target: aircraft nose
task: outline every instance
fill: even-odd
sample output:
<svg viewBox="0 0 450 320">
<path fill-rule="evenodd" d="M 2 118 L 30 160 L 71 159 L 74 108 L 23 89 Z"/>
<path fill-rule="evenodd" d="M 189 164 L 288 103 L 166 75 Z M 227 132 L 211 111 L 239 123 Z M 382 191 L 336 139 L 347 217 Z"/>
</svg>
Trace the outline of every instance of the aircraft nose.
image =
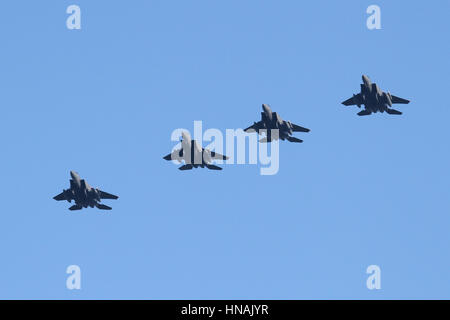
<svg viewBox="0 0 450 320">
<path fill-rule="evenodd" d="M 267 104 L 263 104 L 262 107 L 264 112 L 266 113 L 270 113 L 271 112 L 269 106 Z"/>
<path fill-rule="evenodd" d="M 77 173 L 74 171 L 70 171 L 70 176 L 71 174 L 72 179 L 76 179 Z"/>
<path fill-rule="evenodd" d="M 369 78 L 365 75 L 362 75 L 362 79 L 365 84 L 366 84 L 370 82 Z"/>
<path fill-rule="evenodd" d="M 191 140 L 189 134 L 187 132 L 183 131 L 182 133 L 182 137 L 184 141 L 189 141 Z"/>
</svg>

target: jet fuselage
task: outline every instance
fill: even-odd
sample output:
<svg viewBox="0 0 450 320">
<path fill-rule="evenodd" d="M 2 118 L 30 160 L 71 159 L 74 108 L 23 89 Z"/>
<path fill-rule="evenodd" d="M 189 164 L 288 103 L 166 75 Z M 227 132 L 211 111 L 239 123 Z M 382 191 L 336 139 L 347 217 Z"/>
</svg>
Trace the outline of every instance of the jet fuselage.
<svg viewBox="0 0 450 320">
<path fill-rule="evenodd" d="M 70 173 L 71 177 L 70 184 L 71 185 L 70 189 L 64 190 L 63 192 L 65 195 L 68 202 L 74 201 L 76 205 L 80 206 L 85 208 L 90 207 L 92 208 L 97 206 L 101 200 L 97 189 L 91 187 L 86 181 L 81 179 L 77 172 L 71 171 Z"/>
<path fill-rule="evenodd" d="M 191 165 L 195 168 L 199 167 L 203 168 L 212 162 L 210 155 L 207 150 L 202 150 L 202 147 L 194 140 L 182 140 L 183 155 L 183 159 L 187 165 Z"/>
<path fill-rule="evenodd" d="M 363 84 L 361 84 L 361 92 L 360 92 L 362 99 L 362 104 L 364 105 L 365 109 L 373 113 L 381 112 L 385 112 L 388 108 L 392 106 L 392 99 L 390 93 L 386 92 L 383 92 L 380 88 L 376 83 L 372 83 L 367 76 L 363 75 L 362 77 L 363 81 Z"/>
<path fill-rule="evenodd" d="M 265 126 L 263 130 L 267 130 L 266 134 L 269 138 L 268 141 L 274 139 L 272 130 L 278 129 L 279 139 L 284 140 L 290 136 L 291 136 L 293 132 L 291 123 L 289 121 L 285 121 L 275 112 L 273 112 L 267 104 L 263 104 L 263 111 L 261 114 L 261 120 Z"/>
</svg>

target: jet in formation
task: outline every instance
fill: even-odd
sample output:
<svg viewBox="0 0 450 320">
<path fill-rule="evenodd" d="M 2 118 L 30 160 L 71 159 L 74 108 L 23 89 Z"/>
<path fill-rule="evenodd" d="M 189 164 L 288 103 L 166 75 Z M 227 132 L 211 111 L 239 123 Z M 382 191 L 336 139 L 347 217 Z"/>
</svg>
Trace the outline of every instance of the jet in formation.
<svg viewBox="0 0 450 320">
<path fill-rule="evenodd" d="M 343 102 L 342 103 L 343 105 L 348 106 L 357 105 L 360 109 L 362 104 L 366 108 L 358 113 L 359 116 L 363 116 L 378 112 L 386 112 L 389 114 L 400 115 L 403 113 L 390 107 L 394 104 L 408 104 L 410 101 L 390 94 L 389 92 L 383 92 L 377 84 L 371 82 L 369 78 L 365 75 L 362 76 L 363 83 L 361 86 L 361 91 L 357 94 Z"/>
<path fill-rule="evenodd" d="M 118 199 L 118 196 L 113 195 L 92 187 L 83 179 L 80 178 L 79 174 L 73 171 L 69 171 L 72 178 L 70 181 L 70 189 L 65 190 L 61 193 L 52 199 L 59 201 L 67 200 L 70 204 L 73 199 L 75 204 L 68 209 L 72 211 L 75 210 L 80 210 L 83 208 L 92 207 L 90 208 L 96 207 L 103 210 L 111 210 L 112 208 L 108 206 L 98 203 L 103 199 Z"/>
<path fill-rule="evenodd" d="M 217 152 L 202 148 L 195 140 L 192 140 L 188 133 L 182 131 L 181 149 L 177 149 L 163 158 L 166 160 L 175 160 L 180 161 L 184 160 L 185 164 L 178 169 L 181 170 L 189 170 L 200 167 L 203 168 L 207 168 L 213 170 L 222 170 L 222 168 L 212 164 L 212 160 L 227 160 L 227 157 L 218 153 Z"/>
<path fill-rule="evenodd" d="M 255 131 L 259 134 L 266 132 L 266 137 L 260 140 L 260 142 L 270 142 L 277 138 L 272 136 L 272 130 L 278 129 L 279 136 L 278 138 L 282 140 L 287 140 L 291 142 L 296 142 L 300 143 L 304 141 L 292 136 L 293 132 L 309 132 L 310 129 L 305 128 L 284 120 L 275 112 L 272 111 L 269 105 L 263 104 L 262 106 L 263 112 L 261 112 L 261 121 L 255 123 L 251 126 L 245 129 L 244 131 L 249 132 Z"/>
</svg>

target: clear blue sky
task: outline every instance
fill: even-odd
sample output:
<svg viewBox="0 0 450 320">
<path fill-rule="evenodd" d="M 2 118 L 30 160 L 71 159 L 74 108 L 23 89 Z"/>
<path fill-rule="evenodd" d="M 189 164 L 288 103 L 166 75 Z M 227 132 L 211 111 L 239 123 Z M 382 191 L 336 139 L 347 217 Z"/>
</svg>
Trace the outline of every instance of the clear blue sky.
<svg viewBox="0 0 450 320">
<path fill-rule="evenodd" d="M 0 298 L 63 299 L 335 299 L 450 298 L 449 115 L 449 1 L 307 1 L 68 1 L 5 1 L 0 12 L 1 63 L 0 78 L 1 213 L 0 218 Z M 203 128 L 243 128 L 258 120 L 262 103 L 267 103 L 285 119 L 312 129 L 310 133 L 295 134 L 306 141 L 302 144 L 280 143 L 280 172 L 273 176 L 260 176 L 258 165 L 224 165 L 220 172 L 199 169 L 184 173 L 162 158 L 174 147 L 169 135 L 175 128 L 193 129 L 193 120 L 203 120 Z M 377 114 L 363 118 L 357 116 L 358 107 L 344 107 L 340 103 L 358 91 L 363 73 L 391 93 L 413 101 L 399 107 L 403 116 Z M 69 170 L 77 170 L 91 185 L 121 196 L 118 201 L 104 201 L 114 209 L 108 214 L 92 208 L 71 214 L 68 202 L 55 202 L 52 197 L 68 187 Z M 67 265 L 80 265 L 82 272 L 82 289 L 70 291 L 65 288 Z M 82 30 L 66 29 L 66 8 L 75 3 L 82 9 Z M 366 8 L 373 3 L 381 7 L 382 30 L 366 29 Z M 381 267 L 381 291 L 366 289 L 366 268 L 373 263 Z"/>
</svg>

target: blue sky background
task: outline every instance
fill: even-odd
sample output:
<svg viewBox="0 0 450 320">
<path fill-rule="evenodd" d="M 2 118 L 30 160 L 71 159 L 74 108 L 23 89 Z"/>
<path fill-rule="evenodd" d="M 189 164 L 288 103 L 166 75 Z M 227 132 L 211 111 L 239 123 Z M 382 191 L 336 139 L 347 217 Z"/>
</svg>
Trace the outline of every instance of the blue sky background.
<svg viewBox="0 0 450 320">
<path fill-rule="evenodd" d="M 0 219 L 0 298 L 63 299 L 334 299 L 450 298 L 449 115 L 449 1 L 414 2 L 408 1 L 164 1 L 52 1 L 3 1 L 0 12 L 1 62 L 0 79 L 1 210 Z M 295 134 L 306 141 L 302 144 L 280 143 L 280 172 L 275 176 L 261 176 L 257 165 L 225 165 L 221 172 L 198 169 L 183 173 L 161 158 L 174 147 L 169 135 L 175 128 L 193 129 L 193 120 L 203 120 L 203 128 L 244 128 L 259 119 L 262 103 L 267 103 L 285 119 L 312 129 L 310 133 Z M 413 102 L 398 107 L 403 116 L 377 114 L 363 118 L 357 116 L 358 107 L 344 107 L 340 103 L 358 91 L 362 73 L 390 92 Z M 57 202 L 51 199 L 69 185 L 69 170 L 77 170 L 91 185 L 120 196 L 119 201 L 104 201 L 114 209 L 108 214 L 92 208 L 71 214 L 68 202 Z M 82 9 L 82 31 L 66 29 L 66 8 L 75 3 Z M 82 269 L 82 290 L 66 290 L 66 268 L 74 263 Z M 382 30 L 366 29 L 366 8 L 373 3 L 381 7 Z M 372 264 L 381 266 L 381 290 L 367 290 L 365 269 Z"/>
</svg>

